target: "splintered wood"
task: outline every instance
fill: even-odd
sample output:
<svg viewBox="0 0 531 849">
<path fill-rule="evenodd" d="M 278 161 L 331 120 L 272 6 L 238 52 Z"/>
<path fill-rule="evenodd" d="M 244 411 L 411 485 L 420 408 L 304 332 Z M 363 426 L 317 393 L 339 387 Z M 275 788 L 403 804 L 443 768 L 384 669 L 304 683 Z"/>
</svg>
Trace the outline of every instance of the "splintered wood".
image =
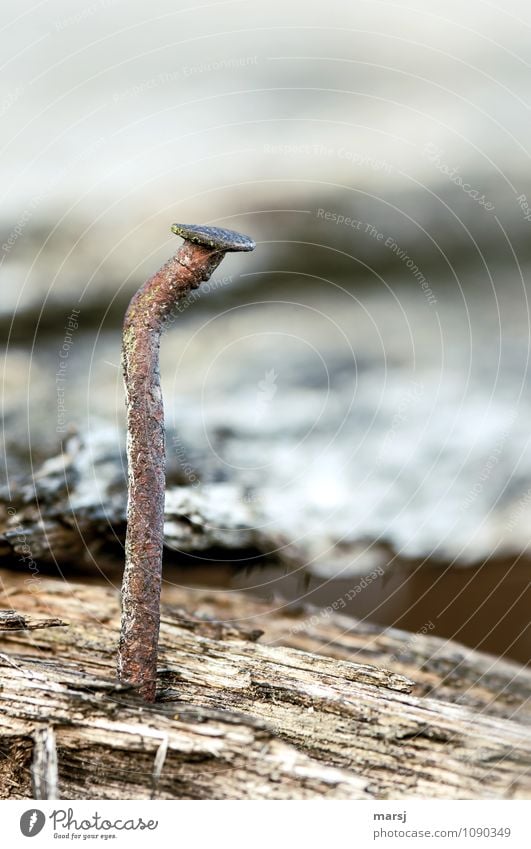
<svg viewBox="0 0 531 849">
<path fill-rule="evenodd" d="M 119 620 L 118 589 L 41 578 L 38 592 L 28 594 L 20 575 L 0 570 L 2 590 L 0 605 L 29 622 L 65 619 L 68 626 L 27 630 L 10 628 L 0 632 L 0 794 L 1 798 L 130 799 L 269 799 L 528 798 L 531 792 L 531 735 L 528 722 L 531 675 L 522 668 L 437 638 L 369 627 L 343 616 L 314 617 L 309 610 L 270 613 L 266 605 L 239 594 L 170 588 L 166 593 L 162 618 L 157 703 L 147 706 L 114 679 Z"/>
</svg>

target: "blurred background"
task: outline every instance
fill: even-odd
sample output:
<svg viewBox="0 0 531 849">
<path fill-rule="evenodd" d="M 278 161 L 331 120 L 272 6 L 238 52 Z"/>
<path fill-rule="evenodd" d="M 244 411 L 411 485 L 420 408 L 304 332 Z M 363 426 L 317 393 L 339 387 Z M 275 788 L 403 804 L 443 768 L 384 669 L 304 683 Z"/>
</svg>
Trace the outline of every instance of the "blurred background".
<svg viewBox="0 0 531 849">
<path fill-rule="evenodd" d="M 531 258 L 531 175 L 528 152 L 531 10 L 522 0 L 506 3 L 366 0 L 218 2 L 192 6 L 176 1 L 22 2 L 3 12 L 1 36 L 0 328 L 4 342 L 2 366 L 3 451 L 0 526 L 0 562 L 24 569 L 10 504 L 23 518 L 36 568 L 72 577 L 82 571 L 118 587 L 125 522 L 124 403 L 120 369 L 120 325 L 128 299 L 180 244 L 169 228 L 173 222 L 210 224 L 240 230 L 257 240 L 254 254 L 227 256 L 211 281 L 177 312 L 162 345 L 162 369 L 168 429 L 167 585 L 206 583 L 219 592 L 253 590 L 277 607 L 309 602 L 325 610 L 328 605 L 375 623 L 448 636 L 485 651 L 528 662 L 531 497 L 528 265 Z M 57 528 L 71 534 L 65 546 Z"/>
</svg>

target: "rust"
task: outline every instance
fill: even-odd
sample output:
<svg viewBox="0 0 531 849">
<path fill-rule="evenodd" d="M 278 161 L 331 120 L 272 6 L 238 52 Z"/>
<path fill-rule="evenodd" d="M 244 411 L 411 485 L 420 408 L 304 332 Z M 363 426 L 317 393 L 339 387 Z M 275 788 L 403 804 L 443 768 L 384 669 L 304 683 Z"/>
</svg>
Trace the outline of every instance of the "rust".
<svg viewBox="0 0 531 849">
<path fill-rule="evenodd" d="M 160 383 L 159 362 L 160 340 L 164 325 L 179 301 L 211 276 L 228 251 L 252 251 L 256 244 L 248 237 L 233 231 L 202 226 L 174 224 L 171 231 L 183 238 L 184 242 L 177 252 L 133 297 L 126 312 L 123 329 L 122 361 L 125 385 L 127 413 L 128 507 L 124 578 L 122 588 L 122 618 L 118 662 L 118 677 L 121 682 L 135 685 L 145 701 L 154 701 L 156 692 L 156 675 L 160 617 L 160 601 L 162 570 L 165 481 L 165 438 L 163 402 Z"/>
</svg>

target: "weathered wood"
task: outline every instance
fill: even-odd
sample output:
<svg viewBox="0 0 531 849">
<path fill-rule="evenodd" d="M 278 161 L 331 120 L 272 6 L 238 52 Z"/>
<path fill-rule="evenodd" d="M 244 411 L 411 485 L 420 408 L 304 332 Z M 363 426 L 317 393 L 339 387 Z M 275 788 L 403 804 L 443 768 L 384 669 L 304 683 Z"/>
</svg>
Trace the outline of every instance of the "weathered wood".
<svg viewBox="0 0 531 849">
<path fill-rule="evenodd" d="M 341 614 L 307 606 L 289 607 L 270 614 L 269 607 L 259 602 L 231 593 L 220 595 L 201 592 L 200 609 L 204 615 L 238 620 L 243 618 L 266 631 L 262 640 L 271 645 L 280 644 L 339 659 L 378 665 L 414 680 L 413 694 L 467 706 L 475 711 L 531 724 L 531 672 L 520 664 L 479 652 L 459 643 L 422 633 L 413 634 L 394 628 L 385 628 Z M 187 605 L 186 593 L 179 589 L 171 589 L 173 604 Z"/>
<path fill-rule="evenodd" d="M 476 467 L 468 469 L 466 477 L 453 479 L 455 458 L 441 473 L 452 474 L 451 498 L 442 510 L 446 529 L 435 532 L 431 512 L 442 482 L 436 474 L 436 491 L 415 499 L 419 471 L 413 472 L 404 492 L 394 478 L 397 458 L 389 457 L 396 411 L 391 404 L 384 419 L 392 425 L 389 431 L 371 433 L 371 442 L 353 464 L 350 457 L 356 428 L 372 414 L 374 398 L 370 387 L 363 416 L 357 405 L 339 441 L 332 437 L 339 426 L 335 412 L 325 428 L 312 428 L 304 413 L 306 400 L 291 386 L 286 404 L 251 426 L 257 387 L 237 395 L 232 385 L 226 392 L 221 386 L 213 396 L 230 397 L 232 402 L 210 407 L 204 399 L 187 400 L 179 414 L 179 431 L 167 428 L 168 468 L 165 507 L 166 560 L 178 553 L 222 552 L 233 561 L 252 556 L 296 566 L 317 577 L 334 578 L 366 574 L 377 566 L 394 573 L 402 566 L 433 564 L 479 566 L 487 559 L 520 579 L 516 595 L 524 594 L 529 572 L 527 528 L 531 519 L 531 497 L 526 480 L 504 489 L 495 510 L 474 496 Z M 89 569 L 112 551 L 119 555 L 125 538 L 127 490 L 124 449 L 125 429 L 97 421 L 92 429 L 64 438 L 63 452 L 46 460 L 35 474 L 26 463 L 26 474 L 9 475 L 9 487 L 0 488 L 0 555 L 16 560 L 23 555 L 53 566 L 56 561 L 72 570 Z M 427 386 L 421 393 L 416 384 L 404 401 L 419 409 L 417 427 L 425 429 Z M 360 481 L 372 479 L 375 473 L 377 484 L 370 489 L 370 504 L 379 490 L 390 496 L 369 510 L 359 490 Z M 430 436 L 430 450 L 439 449 L 445 433 Z M 512 611 L 525 619 L 525 599 Z M 253 469 L 238 471 L 243 456 Z M 352 518 L 363 514 L 366 520 L 359 525 Z M 456 458 L 469 447 L 454 448 Z M 195 386 L 201 383 L 200 370 L 194 378 Z M 424 529 L 415 543 L 415 528 Z M 331 457 L 325 447 L 332 440 Z M 168 334 L 167 343 L 180 334 Z M 413 448 L 400 457 L 413 455 Z M 17 455 L 12 446 L 7 455 Z"/>
<path fill-rule="evenodd" d="M 62 616 L 71 624 L 66 628 L 2 632 L 0 649 L 10 662 L 0 658 L 0 735 L 3 758 L 0 762 L 0 792 L 4 798 L 18 798 L 50 792 L 64 798 L 307 798 L 525 798 L 530 795 L 531 737 L 520 708 L 530 691 L 531 676 L 515 664 L 503 663 L 434 638 L 364 628 L 353 620 L 333 614 L 305 629 L 310 611 L 293 611 L 288 615 L 268 613 L 267 606 L 238 594 L 178 589 L 167 591 L 162 620 L 158 702 L 153 706 L 142 705 L 130 690 L 118 686 L 113 679 L 119 615 L 116 589 L 40 579 L 38 592 L 28 593 L 21 576 L 3 570 L 4 605 L 31 617 Z"/>
<path fill-rule="evenodd" d="M 125 542 L 127 489 L 124 473 L 126 461 L 117 444 L 118 435 L 112 427 L 100 427 L 88 436 L 73 435 L 65 440 L 63 453 L 47 460 L 36 473 L 11 482 L 10 488 L 0 489 L 0 556 L 28 571 L 37 560 L 41 566 L 53 567 L 57 561 L 67 565 L 71 573 L 93 570 L 94 559 L 106 561 L 101 549 L 115 551 L 120 556 L 107 558 L 109 568 L 122 571 L 121 550 Z M 180 553 L 225 550 L 236 560 L 240 551 L 267 552 L 288 542 L 276 530 L 260 529 L 254 501 L 245 499 L 245 488 L 241 485 L 206 486 L 195 488 L 176 463 L 170 450 L 168 458 L 168 479 L 172 483 L 166 491 L 164 540 L 168 556 L 174 550 Z M 287 563 L 299 562 L 294 551 L 286 551 L 282 558 Z"/>
</svg>

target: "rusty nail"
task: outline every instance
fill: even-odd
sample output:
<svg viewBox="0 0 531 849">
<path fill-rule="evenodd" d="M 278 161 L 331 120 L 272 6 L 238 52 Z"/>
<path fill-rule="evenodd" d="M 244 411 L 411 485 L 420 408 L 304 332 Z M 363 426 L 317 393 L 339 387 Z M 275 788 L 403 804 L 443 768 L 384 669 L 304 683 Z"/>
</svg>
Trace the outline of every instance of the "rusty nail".
<svg viewBox="0 0 531 849">
<path fill-rule="evenodd" d="M 127 417 L 128 499 L 124 574 L 122 588 L 122 616 L 118 663 L 119 682 L 137 685 L 139 694 L 147 701 L 154 702 L 156 689 L 156 672 L 160 616 L 160 601 L 163 543 L 165 481 L 165 444 L 164 415 L 159 370 L 160 337 L 166 320 L 179 300 L 210 277 L 227 252 L 254 250 L 255 244 L 251 238 L 233 231 L 205 226 L 173 224 L 171 231 L 185 240 L 177 252 L 133 297 L 125 314 L 123 330 L 122 361 L 126 395 Z"/>
</svg>

